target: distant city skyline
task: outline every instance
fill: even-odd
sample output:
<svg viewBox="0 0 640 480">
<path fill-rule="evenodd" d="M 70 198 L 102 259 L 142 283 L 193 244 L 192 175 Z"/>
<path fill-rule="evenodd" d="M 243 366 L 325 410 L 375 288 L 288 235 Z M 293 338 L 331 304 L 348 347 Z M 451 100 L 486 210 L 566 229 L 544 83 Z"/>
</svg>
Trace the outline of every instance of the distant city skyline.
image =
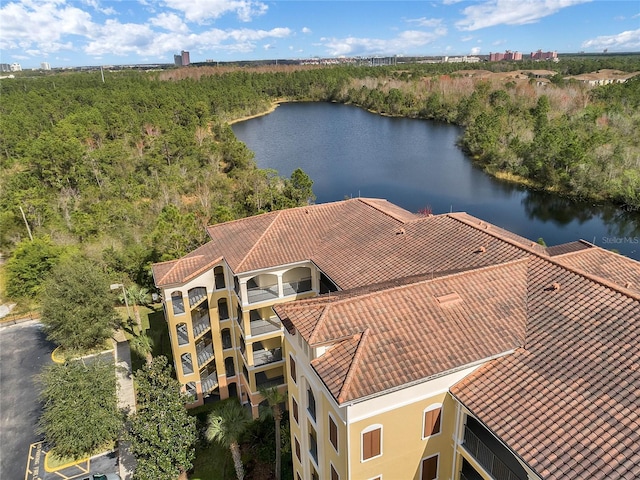
<svg viewBox="0 0 640 480">
<path fill-rule="evenodd" d="M 379 1 L 339 0 L 317 1 L 296 0 L 272 1 L 240 0 L 133 0 L 127 1 L 73 0 L 10 0 L 0 6 L 0 63 L 20 63 L 23 68 L 38 68 L 45 62 L 54 68 L 90 65 L 174 63 L 174 55 L 188 50 L 192 64 L 210 59 L 220 62 L 273 59 L 292 59 L 365 56 L 437 56 L 486 55 L 507 50 L 521 52 L 525 58 L 539 49 L 561 53 L 640 52 L 640 2 L 599 0 L 489 0 Z"/>
</svg>

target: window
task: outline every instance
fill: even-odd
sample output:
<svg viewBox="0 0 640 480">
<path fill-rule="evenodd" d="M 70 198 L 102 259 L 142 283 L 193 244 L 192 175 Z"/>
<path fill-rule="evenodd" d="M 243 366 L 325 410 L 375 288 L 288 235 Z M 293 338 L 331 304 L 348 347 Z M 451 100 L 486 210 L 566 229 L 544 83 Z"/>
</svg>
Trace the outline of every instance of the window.
<svg viewBox="0 0 640 480">
<path fill-rule="evenodd" d="M 332 417 L 330 415 L 329 417 L 329 437 L 331 444 L 332 444 L 336 451 L 338 451 L 338 431 L 337 426 Z"/>
<path fill-rule="evenodd" d="M 381 455 L 382 453 L 381 443 L 382 437 L 382 427 L 378 425 L 370 427 L 362 433 L 362 462 Z"/>
<path fill-rule="evenodd" d="M 224 289 L 225 287 L 225 282 L 224 271 L 222 266 L 218 266 L 214 268 L 215 288 L 218 289 Z"/>
<path fill-rule="evenodd" d="M 301 447 L 299 442 L 297 438 L 294 437 L 295 445 L 295 449 L 296 457 L 297 457 L 300 462 L 301 460 Z"/>
<path fill-rule="evenodd" d="M 292 397 L 292 410 L 293 416 L 297 424 L 298 422 L 299 424 L 299 419 L 298 404 L 295 398 Z"/>
<path fill-rule="evenodd" d="M 339 480 L 339 476 L 333 465 L 331 464 L 330 468 L 331 476 L 331 480 Z"/>
<path fill-rule="evenodd" d="M 433 480 L 437 479 L 438 461 L 438 455 L 436 455 L 431 457 L 423 459 L 422 462 L 422 467 L 421 480 Z"/>
<path fill-rule="evenodd" d="M 219 319 L 221 320 L 225 320 L 229 319 L 229 312 L 227 300 L 224 298 L 222 298 L 217 301 L 218 306 L 218 311 Z"/>
<path fill-rule="evenodd" d="M 318 464 L 318 451 L 317 436 L 315 431 L 309 423 L 309 452 L 316 464 Z"/>
<path fill-rule="evenodd" d="M 435 407 L 431 406 L 426 410 L 424 411 L 423 426 L 423 438 L 425 438 L 440 433 L 441 425 L 441 405 Z"/>
<path fill-rule="evenodd" d="M 302 479 L 299 473 L 296 473 L 297 480 L 302 480 Z"/>
<path fill-rule="evenodd" d="M 311 480 L 319 480 L 319 476 L 317 472 L 313 466 L 313 464 L 310 468 L 311 472 Z"/>
<path fill-rule="evenodd" d="M 290 373 L 292 380 L 293 378 L 294 383 L 297 383 L 297 378 L 296 365 L 295 361 L 291 355 L 289 358 L 289 361 Z"/>
<path fill-rule="evenodd" d="M 308 387 L 307 390 L 307 397 L 308 401 L 307 403 L 308 411 L 311 417 L 315 422 L 316 420 L 316 402 L 315 397 L 311 388 L 312 387 Z"/>
<path fill-rule="evenodd" d="M 171 294 L 171 299 L 173 310 L 174 315 L 184 314 L 185 312 L 184 304 L 184 300 L 180 291 L 176 291 Z"/>
</svg>

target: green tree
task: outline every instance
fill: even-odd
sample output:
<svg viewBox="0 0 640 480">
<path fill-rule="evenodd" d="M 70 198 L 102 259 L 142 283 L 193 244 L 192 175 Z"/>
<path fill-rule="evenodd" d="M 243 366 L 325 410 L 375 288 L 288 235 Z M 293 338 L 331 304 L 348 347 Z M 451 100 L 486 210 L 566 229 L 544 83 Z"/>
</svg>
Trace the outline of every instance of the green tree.
<svg viewBox="0 0 640 480">
<path fill-rule="evenodd" d="M 151 296 L 148 289 L 144 287 L 140 287 L 136 285 L 132 285 L 125 289 L 127 302 L 125 302 L 124 294 L 120 294 L 119 299 L 122 303 L 127 303 L 133 306 L 134 314 L 139 335 L 142 333 L 142 326 L 139 306 L 147 306 L 151 301 Z"/>
<path fill-rule="evenodd" d="M 19 243 L 6 264 L 6 293 L 12 298 L 30 298 L 37 297 L 41 290 L 42 285 L 47 275 L 58 262 L 65 248 L 53 244 L 49 237 L 36 237 L 33 241 L 25 240 Z"/>
<path fill-rule="evenodd" d="M 290 179 L 285 181 L 284 194 L 290 201 L 290 206 L 301 206 L 309 204 L 315 200 L 315 196 L 312 189 L 313 181 L 302 169 L 298 168 L 292 172 Z"/>
<path fill-rule="evenodd" d="M 90 364 L 78 359 L 64 364 L 55 364 L 46 368 L 41 375 L 43 408 L 39 424 L 40 430 L 58 455 L 76 459 L 88 456 L 106 447 L 118 437 L 123 425 L 123 419 L 117 404 L 116 381 L 114 364 L 94 359 Z"/>
<path fill-rule="evenodd" d="M 281 480 L 281 451 L 282 447 L 281 432 L 281 424 L 283 413 L 282 405 L 287 399 L 287 392 L 279 390 L 277 386 L 273 386 L 266 388 L 262 387 L 258 390 L 267 403 L 270 408 L 263 410 L 273 417 L 275 425 L 275 446 L 276 450 L 275 469 L 276 480 Z"/>
<path fill-rule="evenodd" d="M 206 438 L 210 441 L 215 441 L 224 447 L 230 449 L 234 463 L 236 474 L 238 480 L 244 480 L 244 469 L 241 457 L 239 442 L 240 437 L 246 430 L 252 421 L 248 412 L 236 399 L 230 399 L 220 408 L 209 415 L 207 429 L 205 433 Z"/>
<path fill-rule="evenodd" d="M 191 468 L 195 453 L 195 443 L 197 438 L 195 417 L 190 416 L 185 409 L 186 396 L 180 392 L 180 385 L 172 376 L 166 357 L 158 356 L 136 373 L 137 395 L 137 411 L 131 418 L 126 437 L 131 443 L 130 449 L 137 461 L 137 465 L 134 478 L 141 480 L 174 480 Z"/>
<path fill-rule="evenodd" d="M 74 256 L 61 260 L 44 283 L 41 297 L 42 311 L 42 321 L 49 339 L 68 350 L 86 350 L 103 344 L 118 324 L 118 316 L 113 306 L 113 299 L 109 289 L 110 282 L 99 266 L 84 257 Z"/>
</svg>

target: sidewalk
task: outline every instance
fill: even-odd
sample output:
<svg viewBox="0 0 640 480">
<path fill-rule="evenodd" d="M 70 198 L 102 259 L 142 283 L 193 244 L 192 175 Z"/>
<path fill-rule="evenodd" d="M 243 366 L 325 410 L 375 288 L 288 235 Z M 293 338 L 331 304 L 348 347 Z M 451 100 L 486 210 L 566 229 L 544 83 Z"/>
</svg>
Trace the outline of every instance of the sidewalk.
<svg viewBox="0 0 640 480">
<path fill-rule="evenodd" d="M 124 334 L 121 330 L 117 330 L 113 336 L 114 344 L 116 368 L 116 376 L 118 384 L 118 407 L 128 412 L 129 415 L 135 413 L 136 409 L 135 393 L 132 374 L 131 355 L 129 344 Z M 118 450 L 119 454 L 119 474 L 122 480 L 131 480 L 135 466 L 135 460 L 128 450 L 128 443 L 120 441 Z"/>
</svg>

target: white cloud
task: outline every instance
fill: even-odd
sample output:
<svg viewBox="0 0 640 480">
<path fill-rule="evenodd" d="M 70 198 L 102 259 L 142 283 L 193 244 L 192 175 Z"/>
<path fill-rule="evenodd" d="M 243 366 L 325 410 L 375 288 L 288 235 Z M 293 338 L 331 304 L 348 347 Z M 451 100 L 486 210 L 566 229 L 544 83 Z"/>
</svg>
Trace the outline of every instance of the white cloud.
<svg viewBox="0 0 640 480">
<path fill-rule="evenodd" d="M 263 15 L 268 9 L 267 5 L 259 1 L 243 0 L 165 0 L 164 5 L 174 10 L 182 12 L 188 21 L 203 24 L 210 20 L 218 18 L 226 14 L 235 13 L 241 21 L 247 22 L 258 16 Z"/>
<path fill-rule="evenodd" d="M 52 0 L 40 2 L 25 1 L 21 3 L 14 2 L 3 5 L 0 9 L 0 16 L 2 20 L 2 29 L 0 29 L 0 49 L 11 49 L 18 48 L 23 50 L 36 49 L 44 53 L 57 51 L 69 47 L 69 43 L 63 42 L 62 37 L 66 35 L 88 36 L 93 27 L 90 15 L 78 8 L 66 5 L 61 1 Z"/>
<path fill-rule="evenodd" d="M 440 26 L 442 23 L 442 19 L 430 18 L 423 17 L 419 18 L 413 19 L 408 19 L 406 23 L 414 24 L 420 27 L 424 27 L 431 28 Z"/>
<path fill-rule="evenodd" d="M 473 47 L 470 52 L 471 55 L 479 55 L 481 52 L 481 48 L 479 47 Z"/>
<path fill-rule="evenodd" d="M 417 31 L 411 30 L 400 33 L 397 37 L 390 39 L 379 39 L 350 37 L 344 38 L 325 38 L 321 39 L 322 44 L 328 51 L 330 55 L 337 56 L 368 55 L 389 55 L 405 53 L 409 53 L 417 49 L 433 42 L 447 34 L 447 28 L 441 27 L 431 32 Z"/>
<path fill-rule="evenodd" d="M 534 23 L 542 18 L 556 13 L 562 9 L 590 1 L 590 0 L 489 0 L 480 4 L 474 4 L 463 9 L 464 18 L 455 24 L 461 30 L 467 30 L 471 31 L 503 24 L 512 25 L 520 25 Z"/>
<path fill-rule="evenodd" d="M 181 19 L 178 15 L 171 13 L 162 13 L 157 16 L 148 20 L 153 25 L 164 29 L 170 31 L 177 32 L 181 32 L 185 33 L 189 31 L 188 27 Z"/>
<path fill-rule="evenodd" d="M 310 34 L 312 33 L 311 29 L 307 27 L 303 27 L 301 31 L 302 31 L 302 33 L 306 34 Z"/>
<path fill-rule="evenodd" d="M 466 42 L 471 41 L 474 37 L 471 35 L 467 35 L 469 36 L 465 36 L 461 38 L 461 41 Z"/>
<path fill-rule="evenodd" d="M 621 51 L 628 50 L 637 50 L 640 46 L 640 29 L 637 30 L 625 31 L 615 35 L 603 36 L 599 36 L 593 39 L 588 40 L 582 43 L 582 47 L 586 49 L 593 49 L 597 50 L 604 49 L 612 49 Z"/>
<path fill-rule="evenodd" d="M 91 7 L 95 10 L 102 13 L 106 15 L 113 15 L 117 14 L 116 10 L 114 8 L 110 7 L 102 7 L 99 2 L 98 0 L 82 0 L 82 3 Z"/>
</svg>

